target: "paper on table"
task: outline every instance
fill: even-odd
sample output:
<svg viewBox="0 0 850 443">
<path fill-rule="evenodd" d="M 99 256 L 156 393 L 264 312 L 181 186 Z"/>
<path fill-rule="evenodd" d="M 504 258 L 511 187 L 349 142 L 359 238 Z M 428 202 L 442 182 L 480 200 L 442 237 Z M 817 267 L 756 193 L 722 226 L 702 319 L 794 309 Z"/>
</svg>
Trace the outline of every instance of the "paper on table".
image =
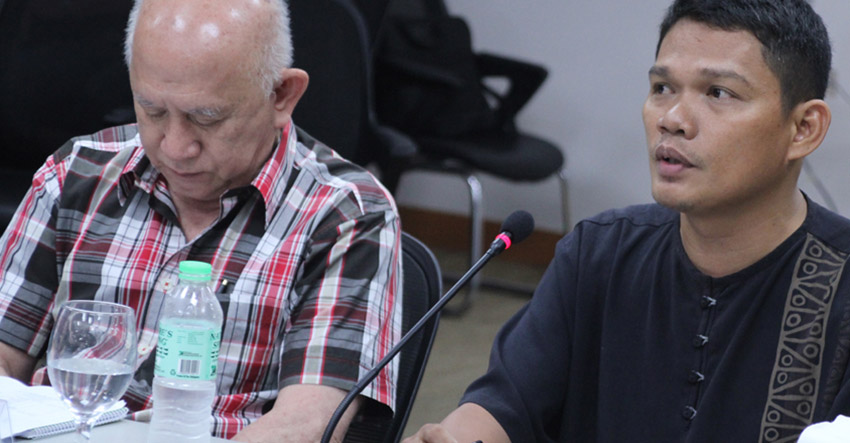
<svg viewBox="0 0 850 443">
<path fill-rule="evenodd" d="M 0 442 L 5 443 L 12 443 L 11 422 L 9 416 L 9 411 L 7 401 L 0 399 Z"/>
<path fill-rule="evenodd" d="M 12 435 L 21 435 L 27 431 L 41 427 L 59 424 L 66 422 L 73 422 L 74 417 L 57 392 L 51 386 L 28 386 L 11 377 L 0 376 L 0 399 L 8 401 Z M 106 413 L 123 409 L 125 405 L 123 399 L 112 406 Z"/>
</svg>

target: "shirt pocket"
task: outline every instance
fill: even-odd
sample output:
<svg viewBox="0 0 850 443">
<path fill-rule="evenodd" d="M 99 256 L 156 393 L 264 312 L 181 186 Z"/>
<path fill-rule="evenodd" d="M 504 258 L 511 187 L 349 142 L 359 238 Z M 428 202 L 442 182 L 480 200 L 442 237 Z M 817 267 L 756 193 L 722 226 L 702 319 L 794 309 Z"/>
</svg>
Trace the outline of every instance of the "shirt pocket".
<svg viewBox="0 0 850 443">
<path fill-rule="evenodd" d="M 278 388 L 278 381 L 283 335 L 290 312 L 291 279 L 275 278 L 259 283 L 250 283 L 244 276 L 234 284 L 229 294 L 218 294 L 225 314 L 218 365 L 219 392 L 225 394 L 256 392 Z"/>
</svg>

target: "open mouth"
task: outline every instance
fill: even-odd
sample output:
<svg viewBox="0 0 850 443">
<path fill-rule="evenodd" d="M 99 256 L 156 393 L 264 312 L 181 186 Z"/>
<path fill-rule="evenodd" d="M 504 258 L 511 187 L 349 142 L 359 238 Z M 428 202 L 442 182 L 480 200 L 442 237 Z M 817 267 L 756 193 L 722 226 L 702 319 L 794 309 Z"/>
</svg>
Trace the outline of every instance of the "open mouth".
<svg viewBox="0 0 850 443">
<path fill-rule="evenodd" d="M 680 165 L 686 167 L 691 167 L 692 165 L 678 152 L 675 149 L 663 147 L 659 147 L 656 151 L 656 159 L 662 162 L 672 165 Z"/>
</svg>

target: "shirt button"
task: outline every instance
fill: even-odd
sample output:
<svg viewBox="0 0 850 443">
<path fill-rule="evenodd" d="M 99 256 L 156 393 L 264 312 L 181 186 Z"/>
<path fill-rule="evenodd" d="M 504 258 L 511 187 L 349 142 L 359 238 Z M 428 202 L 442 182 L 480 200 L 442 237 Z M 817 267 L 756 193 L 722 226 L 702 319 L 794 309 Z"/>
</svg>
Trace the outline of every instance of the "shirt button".
<svg viewBox="0 0 850 443">
<path fill-rule="evenodd" d="M 688 377 L 688 381 L 693 384 L 701 383 L 704 379 L 705 378 L 703 374 L 695 370 L 691 370 L 689 375 Z"/>
<path fill-rule="evenodd" d="M 694 419 L 697 413 L 697 410 L 691 406 L 685 406 L 682 411 L 682 415 L 686 420 L 690 421 Z"/>
<path fill-rule="evenodd" d="M 708 343 L 709 339 L 708 337 L 704 335 L 699 334 L 694 337 L 692 344 L 695 348 L 702 348 Z"/>
<path fill-rule="evenodd" d="M 717 300 L 711 297 L 707 296 L 703 296 L 701 299 L 700 304 L 703 309 L 707 309 L 712 307 L 716 305 L 717 301 Z"/>
</svg>

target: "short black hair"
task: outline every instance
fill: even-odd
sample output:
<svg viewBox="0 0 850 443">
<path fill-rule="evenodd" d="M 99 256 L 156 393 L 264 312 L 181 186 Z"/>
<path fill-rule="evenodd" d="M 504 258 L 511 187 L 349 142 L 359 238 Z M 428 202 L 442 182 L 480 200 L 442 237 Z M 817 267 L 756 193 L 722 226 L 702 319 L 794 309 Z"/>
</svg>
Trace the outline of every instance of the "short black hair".
<svg viewBox="0 0 850 443">
<path fill-rule="evenodd" d="M 831 46 L 826 28 L 820 17 L 805 0 L 676 0 L 669 8 L 660 28 L 660 34 L 656 50 L 656 58 L 664 38 L 672 27 L 681 19 L 689 19 L 713 28 L 729 31 L 748 31 L 760 41 L 765 62 L 769 68 L 779 80 L 784 111 L 788 114 L 797 104 L 813 99 L 823 99 L 828 85 L 831 62 Z"/>
</svg>

